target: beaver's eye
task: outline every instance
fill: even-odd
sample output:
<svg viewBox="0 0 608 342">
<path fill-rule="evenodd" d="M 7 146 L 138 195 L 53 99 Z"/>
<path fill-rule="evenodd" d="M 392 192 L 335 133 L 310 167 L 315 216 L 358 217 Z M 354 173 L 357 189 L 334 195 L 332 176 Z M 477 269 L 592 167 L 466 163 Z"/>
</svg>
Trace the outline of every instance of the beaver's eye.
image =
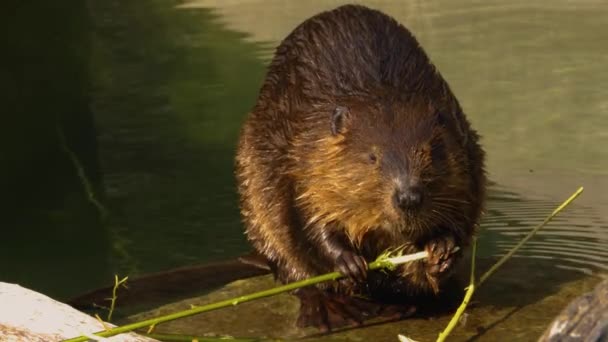
<svg viewBox="0 0 608 342">
<path fill-rule="evenodd" d="M 375 164 L 377 162 L 377 158 L 376 154 L 372 153 L 370 153 L 368 157 L 369 157 L 369 161 L 373 164 Z"/>
</svg>

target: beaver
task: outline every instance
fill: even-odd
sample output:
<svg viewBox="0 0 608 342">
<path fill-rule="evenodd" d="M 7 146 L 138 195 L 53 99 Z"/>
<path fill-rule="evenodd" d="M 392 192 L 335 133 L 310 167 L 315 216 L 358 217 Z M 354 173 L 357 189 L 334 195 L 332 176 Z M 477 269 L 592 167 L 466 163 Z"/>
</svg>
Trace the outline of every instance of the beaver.
<svg viewBox="0 0 608 342">
<path fill-rule="evenodd" d="M 248 239 L 255 249 L 266 258 L 276 278 L 286 283 L 337 270 L 348 276 L 345 280 L 331 284 L 305 288 L 294 292 L 301 300 L 298 326 L 317 326 L 323 330 L 349 323 L 360 324 L 370 312 L 379 313 L 384 310 L 371 309 L 368 304 L 377 304 L 391 312 L 396 306 L 401 317 L 413 314 L 415 299 L 425 296 L 437 297 L 448 290 L 457 264 L 476 232 L 483 209 L 485 190 L 484 152 L 479 142 L 479 136 L 469 123 L 452 91 L 409 30 L 384 13 L 359 5 L 346 5 L 313 16 L 299 25 L 280 43 L 270 64 L 256 103 L 244 122 L 238 142 L 235 167 L 242 217 Z M 388 249 L 402 247 L 405 254 L 426 250 L 430 256 L 424 261 L 412 262 L 391 272 L 367 272 L 367 263 Z"/>
</svg>

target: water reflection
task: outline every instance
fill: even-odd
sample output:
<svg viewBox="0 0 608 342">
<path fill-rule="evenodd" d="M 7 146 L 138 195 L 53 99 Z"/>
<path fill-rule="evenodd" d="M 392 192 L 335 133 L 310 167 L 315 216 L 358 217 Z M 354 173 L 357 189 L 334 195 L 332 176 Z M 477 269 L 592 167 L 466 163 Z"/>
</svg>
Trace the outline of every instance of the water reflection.
<svg viewBox="0 0 608 342">
<path fill-rule="evenodd" d="M 2 52 L 3 59 L 0 81 L 2 121 L 0 125 L 0 222 L 2 233 L 0 239 L 0 281 L 15 282 L 53 296 L 63 296 L 94 286 L 112 275 L 108 271 L 109 238 L 107 230 L 101 225 L 99 213 L 91 204 L 79 174 L 87 176 L 93 193 L 100 198 L 103 194 L 93 114 L 90 108 L 88 91 L 91 39 L 89 28 L 90 20 L 84 1 L 70 0 L 57 3 L 38 1 L 5 3 L 0 13 Z M 78 167 L 71 161 L 71 153 L 79 160 Z"/>
<path fill-rule="evenodd" d="M 99 139 L 109 205 L 113 215 L 109 225 L 114 241 L 113 272 L 135 275 L 199 262 L 230 257 L 247 250 L 240 223 L 233 173 L 234 148 L 241 120 L 254 101 L 265 67 L 256 55 L 265 46 L 244 41 L 244 34 L 226 30 L 211 10 L 179 11 L 169 1 L 138 1 L 124 2 L 92 1 L 90 5 L 95 18 L 94 60 L 95 64 L 93 107 L 101 133 Z"/>
</svg>

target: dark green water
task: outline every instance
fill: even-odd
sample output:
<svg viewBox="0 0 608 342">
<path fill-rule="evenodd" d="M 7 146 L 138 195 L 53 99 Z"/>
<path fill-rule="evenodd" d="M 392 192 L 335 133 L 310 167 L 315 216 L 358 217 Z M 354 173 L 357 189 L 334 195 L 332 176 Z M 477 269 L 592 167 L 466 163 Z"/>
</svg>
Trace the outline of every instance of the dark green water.
<svg viewBox="0 0 608 342">
<path fill-rule="evenodd" d="M 35 1 L 10 5 L 2 13 L 3 56 L 8 57 L 0 70 L 3 122 L 0 126 L 0 174 L 3 235 L 0 239 L 0 281 L 16 282 L 60 299 L 111 282 L 113 274 L 134 275 L 234 256 L 248 250 L 239 220 L 232 170 L 234 149 L 240 122 L 255 100 L 272 48 L 299 22 L 318 11 L 336 6 L 336 1 L 291 2 L 273 1 L 160 1 L 68 0 L 60 2 Z M 391 14 L 411 28 L 451 85 L 476 128 L 484 137 L 492 186 L 480 246 L 482 256 L 501 255 L 581 185 L 587 187 L 581 198 L 525 247 L 516 260 L 547 259 L 554 266 L 534 272 L 571 272 L 578 277 L 600 276 L 608 271 L 608 139 L 607 36 L 608 6 L 601 2 L 582 1 L 577 7 L 565 1 L 509 2 L 396 1 L 367 2 Z M 68 148 L 74 152 L 109 215 L 103 218 L 89 200 L 75 166 L 62 146 L 56 127 L 66 136 Z"/>
<path fill-rule="evenodd" d="M 99 167 L 98 142 L 95 136 L 94 115 L 90 106 L 91 97 L 88 90 L 92 75 L 91 61 L 92 43 L 91 18 L 84 2 L 80 1 L 47 2 L 43 1 L 15 2 L 3 2 L 0 12 L 0 34 L 2 62 L 0 68 L 0 92 L 2 121 L 0 129 L 0 205 L 2 234 L 0 238 L 0 280 L 20 283 L 56 295 L 65 295 L 103 281 L 111 275 L 109 259 L 112 251 L 108 228 L 102 225 L 95 209 L 85 200 L 83 189 L 75 168 L 63 147 L 62 138 L 79 159 L 82 170 L 93 186 L 91 190 L 103 197 L 101 182 L 102 173 Z"/>
</svg>

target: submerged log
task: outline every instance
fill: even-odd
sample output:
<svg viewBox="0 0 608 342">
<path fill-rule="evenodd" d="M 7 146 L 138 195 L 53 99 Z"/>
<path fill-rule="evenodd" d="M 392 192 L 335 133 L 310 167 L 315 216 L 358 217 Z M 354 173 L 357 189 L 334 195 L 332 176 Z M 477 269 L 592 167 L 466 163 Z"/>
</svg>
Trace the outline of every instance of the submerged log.
<svg viewBox="0 0 608 342">
<path fill-rule="evenodd" d="M 147 304 L 155 306 L 163 303 L 185 298 L 223 286 L 233 281 L 268 274 L 270 270 L 261 257 L 254 253 L 250 253 L 237 258 L 203 264 L 187 266 L 137 277 L 130 277 L 127 282 L 128 288 L 119 287 L 116 307 L 134 306 Z M 107 298 L 111 296 L 113 285 L 108 285 L 77 296 L 68 300 L 67 303 L 75 308 L 82 310 L 94 309 L 96 305 L 108 305 Z"/>
</svg>

